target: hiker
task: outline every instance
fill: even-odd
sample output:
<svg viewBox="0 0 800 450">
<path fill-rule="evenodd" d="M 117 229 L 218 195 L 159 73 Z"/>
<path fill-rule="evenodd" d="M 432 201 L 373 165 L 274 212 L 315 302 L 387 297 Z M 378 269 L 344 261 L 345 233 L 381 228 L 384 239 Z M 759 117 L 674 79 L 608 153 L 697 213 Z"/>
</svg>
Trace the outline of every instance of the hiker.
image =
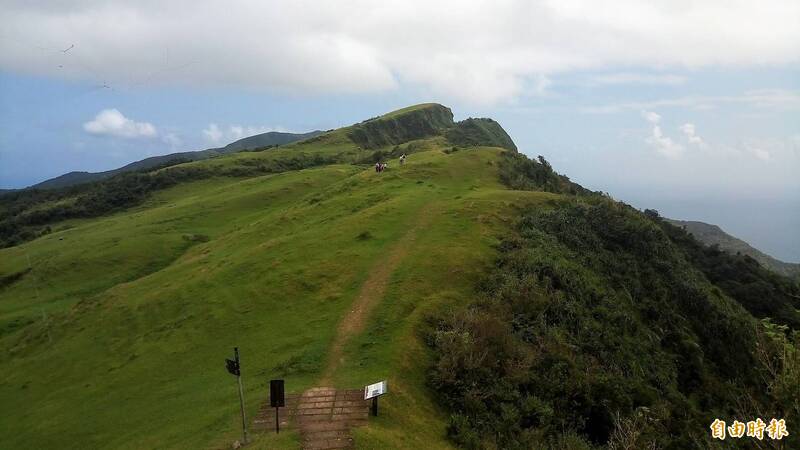
<svg viewBox="0 0 800 450">
<path fill-rule="evenodd" d="M 399 162 L 401 166 L 404 165 L 406 157 L 406 155 L 404 154 L 402 154 L 399 159 Z"/>
<path fill-rule="evenodd" d="M 381 170 L 381 164 L 380 162 L 376 162 L 375 165 L 375 169 L 376 173 L 379 173 Z"/>
</svg>

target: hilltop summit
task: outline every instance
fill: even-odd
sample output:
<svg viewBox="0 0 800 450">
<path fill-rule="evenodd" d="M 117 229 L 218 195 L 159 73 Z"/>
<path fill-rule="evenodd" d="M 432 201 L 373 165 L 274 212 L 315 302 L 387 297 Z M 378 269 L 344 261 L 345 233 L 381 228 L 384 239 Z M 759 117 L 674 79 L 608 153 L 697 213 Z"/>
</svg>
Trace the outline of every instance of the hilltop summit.
<svg viewBox="0 0 800 450">
<path fill-rule="evenodd" d="M 404 108 L 367 120 L 350 127 L 348 135 L 356 143 L 364 148 L 373 149 L 389 145 L 395 145 L 412 140 L 443 136 L 453 145 L 468 146 L 483 146 L 500 147 L 516 152 L 517 148 L 508 134 L 496 121 L 486 118 L 471 118 L 455 123 L 451 109 L 438 103 L 425 103 Z"/>
</svg>

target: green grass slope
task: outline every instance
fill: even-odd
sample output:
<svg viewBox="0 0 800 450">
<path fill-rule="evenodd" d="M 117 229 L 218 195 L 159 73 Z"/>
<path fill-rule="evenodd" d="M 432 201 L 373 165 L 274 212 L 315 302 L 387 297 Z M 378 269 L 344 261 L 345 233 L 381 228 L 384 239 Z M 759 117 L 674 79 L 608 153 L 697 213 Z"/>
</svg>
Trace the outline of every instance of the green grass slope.
<svg viewBox="0 0 800 450">
<path fill-rule="evenodd" d="M 418 335 L 418 324 L 428 309 L 465 301 L 473 294 L 472 280 L 492 261 L 493 247 L 517 205 L 533 205 L 556 198 L 556 194 L 512 191 L 499 184 L 497 171 L 503 149 L 483 146 L 450 153 L 451 144 L 442 137 L 407 133 L 376 151 L 392 152 L 391 144 L 416 151 L 407 164 L 377 175 L 371 166 L 351 164 L 371 155 L 351 139 L 348 128 L 266 152 L 241 154 L 180 165 L 179 170 L 203 174 L 149 193 L 143 200 L 95 218 L 74 218 L 48 223 L 53 232 L 0 251 L 0 399 L 0 425 L 4 448 L 225 448 L 238 437 L 238 409 L 235 379 L 225 372 L 223 360 L 235 345 L 241 348 L 247 409 L 251 417 L 266 396 L 269 378 L 285 377 L 289 392 L 299 392 L 318 383 L 338 326 L 368 275 L 385 261 L 388 249 L 402 247 L 403 252 L 374 311 L 360 333 L 347 341 L 332 381 L 336 387 L 355 388 L 387 377 L 391 392 L 382 403 L 382 415 L 355 435 L 362 448 L 448 448 L 445 413 L 435 406 L 424 382 L 429 352 Z M 298 448 L 297 434 L 267 435 L 257 436 L 255 448 Z M 303 170 L 289 163 L 303 157 L 320 159 Z M 258 170 L 284 163 L 286 171 Z"/>
<path fill-rule="evenodd" d="M 0 197 L 0 248 L 13 246 L 53 231 L 50 225 L 66 219 L 96 217 L 137 205 L 154 192 L 185 182 L 218 176 L 249 177 L 319 166 L 334 163 L 373 163 L 395 158 L 403 154 L 454 146 L 447 136 L 465 122 L 454 123 L 450 109 L 437 104 L 424 104 L 406 108 L 344 128 L 327 132 L 307 139 L 258 152 L 243 152 L 225 157 L 148 169 L 143 171 L 124 173 L 92 183 L 52 190 L 26 190 L 9 193 Z M 457 140 L 458 144 L 466 147 L 485 146 L 502 147 L 515 150 L 500 138 L 507 135 L 500 125 L 487 119 L 482 119 L 480 130 L 467 132 L 468 140 Z"/>
</svg>

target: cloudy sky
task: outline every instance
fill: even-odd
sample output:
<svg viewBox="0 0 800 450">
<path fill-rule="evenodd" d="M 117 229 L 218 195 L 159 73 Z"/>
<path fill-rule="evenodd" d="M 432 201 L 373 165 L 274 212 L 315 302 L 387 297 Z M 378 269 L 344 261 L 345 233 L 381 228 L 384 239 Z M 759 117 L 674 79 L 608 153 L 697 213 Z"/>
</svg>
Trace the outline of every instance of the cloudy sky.
<svg viewBox="0 0 800 450">
<path fill-rule="evenodd" d="M 655 208 L 671 217 L 709 221 L 781 258 L 800 262 L 800 47 L 800 3 L 795 0 L 626 1 L 578 0 L 522 1 L 247 1 L 1 0 L 0 30 L 0 188 L 20 188 L 72 170 L 107 170 L 147 156 L 222 145 L 242 137 L 270 130 L 304 131 L 337 127 L 414 103 L 432 101 L 451 106 L 457 118 L 489 115 L 502 123 L 525 154 L 546 156 L 558 170 L 592 189 L 605 191 L 635 206 Z"/>
</svg>

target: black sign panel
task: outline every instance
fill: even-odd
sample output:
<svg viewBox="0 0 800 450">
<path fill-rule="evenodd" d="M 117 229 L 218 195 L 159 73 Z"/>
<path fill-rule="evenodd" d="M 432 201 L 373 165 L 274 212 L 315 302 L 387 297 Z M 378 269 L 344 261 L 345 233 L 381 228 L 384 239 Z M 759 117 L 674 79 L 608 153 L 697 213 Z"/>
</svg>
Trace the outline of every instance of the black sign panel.
<svg viewBox="0 0 800 450">
<path fill-rule="evenodd" d="M 240 376 L 240 369 L 238 361 L 227 359 L 226 360 L 226 368 L 228 372 L 234 375 L 239 376 Z"/>
<path fill-rule="evenodd" d="M 270 403 L 271 407 L 285 407 L 284 380 L 270 380 Z"/>
</svg>

